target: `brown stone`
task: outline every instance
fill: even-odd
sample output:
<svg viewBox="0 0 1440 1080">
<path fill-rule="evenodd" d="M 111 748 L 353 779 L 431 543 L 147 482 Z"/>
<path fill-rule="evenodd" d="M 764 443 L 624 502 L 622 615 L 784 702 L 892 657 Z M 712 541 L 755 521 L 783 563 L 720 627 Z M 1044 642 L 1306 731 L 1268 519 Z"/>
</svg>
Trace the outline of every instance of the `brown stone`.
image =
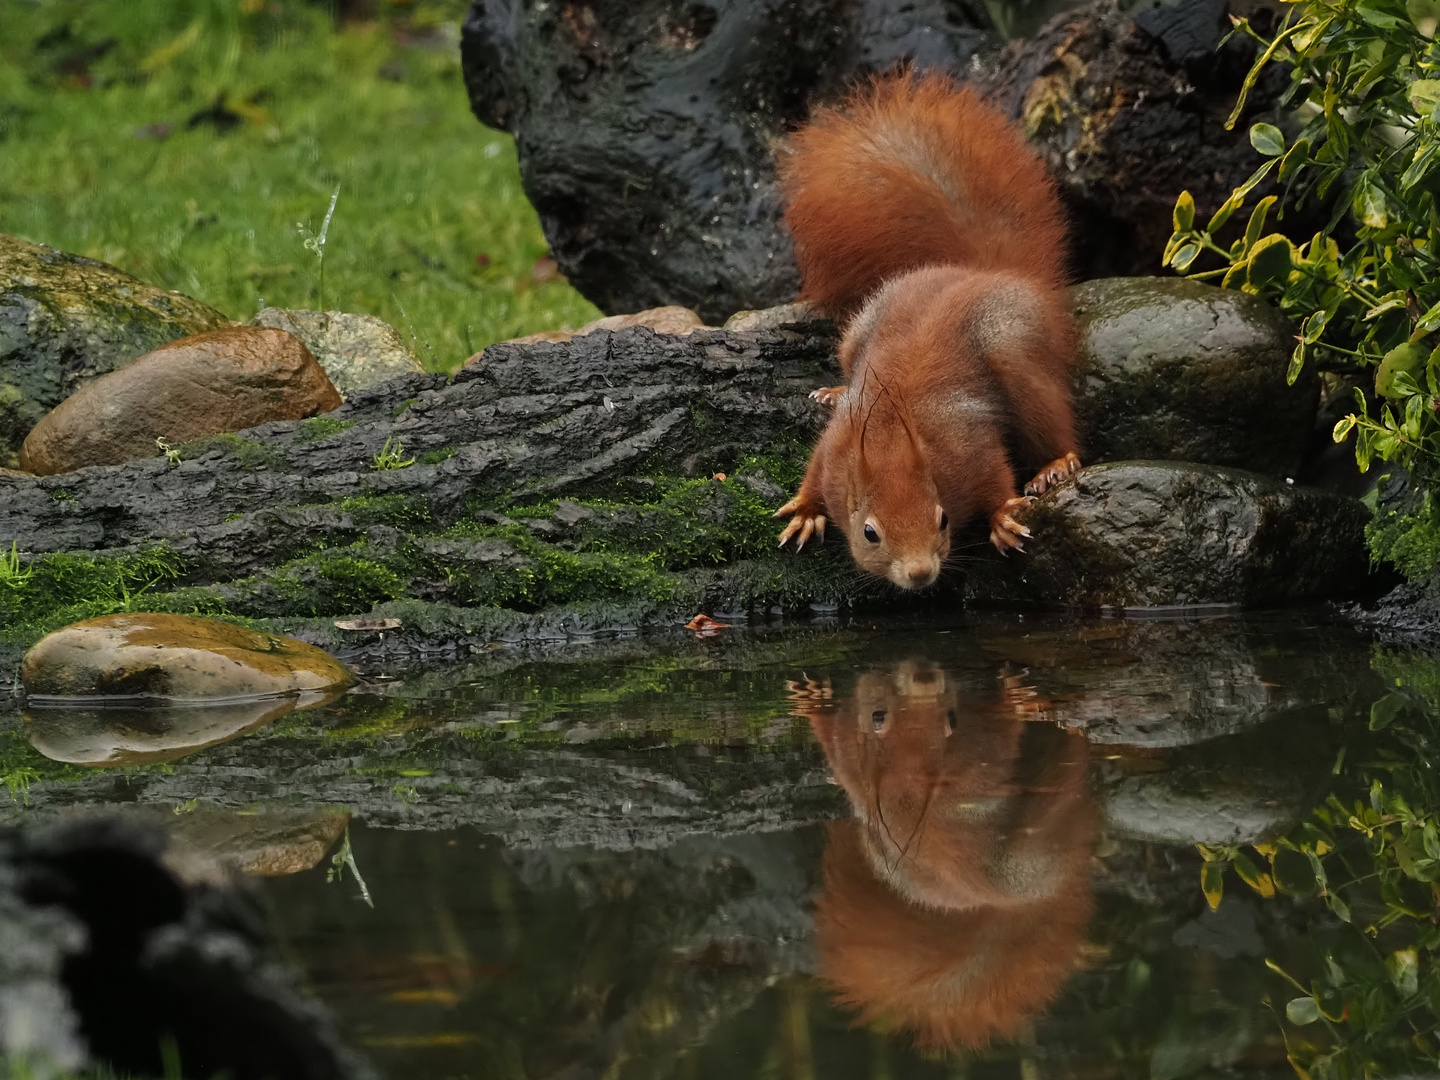
<svg viewBox="0 0 1440 1080">
<path fill-rule="evenodd" d="M 157 437 L 176 444 L 210 435 L 237 431 L 271 421 L 303 418 L 338 408 L 342 399 L 312 354 L 296 337 L 282 330 L 259 327 L 229 327 L 176 340 L 140 357 L 124 367 L 91 381 L 41 419 L 26 438 L 20 453 L 20 466 L 39 475 L 62 473 L 92 465 L 116 464 L 157 453 Z"/>
<path fill-rule="evenodd" d="M 187 880 L 205 880 L 197 871 L 209 864 L 255 876 L 281 876 L 314 868 L 339 838 L 350 820 L 349 810 L 338 807 L 294 809 L 266 809 L 258 812 L 238 814 L 215 806 L 198 806 L 194 812 L 178 815 L 171 813 L 166 862 Z"/>
<path fill-rule="evenodd" d="M 505 344 L 531 344 L 543 342 L 562 342 L 600 330 L 614 331 L 643 325 L 657 333 L 683 336 L 700 329 L 709 329 L 697 313 L 683 306 L 670 305 L 629 314 L 609 316 L 595 320 L 574 331 L 566 330 L 548 330 L 510 340 Z M 466 360 L 466 366 L 474 362 L 480 353 Z"/>
<path fill-rule="evenodd" d="M 145 698 L 178 703 L 299 695 L 301 708 L 314 703 L 313 699 L 354 681 L 345 666 L 322 650 L 301 641 L 205 618 L 155 613 L 127 613 L 86 620 L 49 634 L 28 651 L 21 663 L 21 682 L 30 698 L 86 697 Z"/>
</svg>

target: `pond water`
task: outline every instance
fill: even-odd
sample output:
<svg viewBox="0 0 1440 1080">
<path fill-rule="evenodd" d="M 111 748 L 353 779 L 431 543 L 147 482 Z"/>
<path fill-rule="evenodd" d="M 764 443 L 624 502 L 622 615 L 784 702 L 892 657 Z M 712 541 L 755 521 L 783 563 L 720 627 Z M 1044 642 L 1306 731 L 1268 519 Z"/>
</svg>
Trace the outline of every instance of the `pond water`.
<svg viewBox="0 0 1440 1080">
<path fill-rule="evenodd" d="M 202 718 L 0 713 L 0 760 L 14 797 L 5 821 L 105 808 L 166 824 L 180 870 L 199 875 L 215 856 L 257 872 L 280 952 L 385 1076 L 415 1078 L 810 1078 L 1295 1076 L 1290 1057 L 1314 1077 L 1435 1071 L 1440 986 L 1431 963 L 1440 855 L 1430 754 L 1440 670 L 1423 652 L 1381 643 L 1321 612 L 1135 620 L 972 614 L 946 622 L 835 621 L 489 652 L 463 664 L 413 670 L 377 665 L 341 700 L 273 717 Z"/>
</svg>

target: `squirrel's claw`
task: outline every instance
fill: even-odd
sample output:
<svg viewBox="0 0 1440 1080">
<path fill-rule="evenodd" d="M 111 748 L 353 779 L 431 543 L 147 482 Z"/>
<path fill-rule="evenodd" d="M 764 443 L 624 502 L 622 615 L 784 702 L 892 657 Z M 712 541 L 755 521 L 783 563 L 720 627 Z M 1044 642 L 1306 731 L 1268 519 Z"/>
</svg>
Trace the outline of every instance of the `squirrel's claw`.
<svg viewBox="0 0 1440 1080">
<path fill-rule="evenodd" d="M 845 386 L 819 388 L 812 391 L 809 395 L 812 399 L 825 406 L 834 406 L 849 388 Z"/>
<path fill-rule="evenodd" d="M 778 546 L 783 547 L 790 538 L 798 533 L 796 548 L 797 552 L 801 550 L 813 534 L 819 540 L 823 540 L 826 521 L 824 515 L 811 515 L 802 511 L 788 523 L 780 535 Z"/>
<path fill-rule="evenodd" d="M 1073 451 L 1043 467 L 1030 482 L 1025 485 L 1024 491 L 1026 495 L 1038 496 L 1075 473 L 1082 467 L 1080 460 Z"/>
<path fill-rule="evenodd" d="M 1022 540 L 1032 538 L 1032 532 L 1012 516 L 1012 512 L 1026 508 L 1036 500 L 1033 496 L 1025 495 L 1009 499 L 993 512 L 990 519 L 992 527 L 990 537 L 992 543 L 1002 555 L 1007 555 L 1012 550 L 1024 551 Z"/>
</svg>

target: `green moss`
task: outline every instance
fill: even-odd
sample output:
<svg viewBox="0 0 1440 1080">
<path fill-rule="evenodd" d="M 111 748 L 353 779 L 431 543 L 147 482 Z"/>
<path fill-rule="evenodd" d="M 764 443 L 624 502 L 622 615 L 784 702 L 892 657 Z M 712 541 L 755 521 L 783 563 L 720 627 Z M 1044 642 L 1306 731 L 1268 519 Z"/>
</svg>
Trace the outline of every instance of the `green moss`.
<svg viewBox="0 0 1440 1080">
<path fill-rule="evenodd" d="M 458 452 L 456 448 L 447 447 L 422 453 L 419 458 L 420 463 L 427 465 L 431 465 L 438 464 L 454 456 Z"/>
<path fill-rule="evenodd" d="M 194 459 L 216 450 L 235 458 L 248 469 L 258 469 L 267 468 L 278 472 L 288 468 L 288 459 L 280 449 L 252 442 L 232 433 L 222 433 L 183 443 L 175 448 L 183 461 Z"/>
<path fill-rule="evenodd" d="M 163 548 L 141 553 L 114 557 L 41 554 L 26 565 L 24 574 L 0 582 L 0 641 L 27 641 L 53 629 L 75 621 L 128 610 L 145 610 L 156 586 L 179 577 L 183 567 L 181 559 Z"/>
<path fill-rule="evenodd" d="M 240 512 L 232 512 L 234 513 L 227 514 L 223 520 L 227 523 L 242 520 L 245 515 Z"/>
<path fill-rule="evenodd" d="M 344 420 L 328 416 L 319 416 L 302 421 L 297 430 L 297 441 L 304 443 L 312 443 L 345 431 L 354 426 L 355 422 L 350 420 Z"/>
<path fill-rule="evenodd" d="M 73 502 L 75 498 L 74 494 L 66 488 L 56 488 L 51 493 L 52 501 L 61 502 Z"/>
<path fill-rule="evenodd" d="M 381 496 L 359 496 L 343 499 L 337 505 L 339 510 L 350 515 L 357 525 L 364 527 L 378 523 L 387 524 L 413 532 L 432 520 L 428 502 L 423 497 L 399 494 L 390 494 Z"/>
<path fill-rule="evenodd" d="M 344 614 L 368 611 L 375 603 L 404 596 L 404 583 L 398 575 L 384 565 L 361 556 L 358 548 L 323 551 L 290 563 L 274 574 L 265 576 L 276 590 L 292 603 L 292 610 L 305 611 L 313 615 Z"/>
</svg>

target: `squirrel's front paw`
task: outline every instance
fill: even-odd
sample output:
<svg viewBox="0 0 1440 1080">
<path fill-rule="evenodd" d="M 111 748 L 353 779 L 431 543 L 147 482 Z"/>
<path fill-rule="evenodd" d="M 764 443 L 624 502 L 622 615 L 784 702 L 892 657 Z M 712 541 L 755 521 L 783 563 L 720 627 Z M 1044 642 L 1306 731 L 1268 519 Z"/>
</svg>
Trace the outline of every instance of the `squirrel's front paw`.
<svg viewBox="0 0 1440 1080">
<path fill-rule="evenodd" d="M 843 385 L 839 386 L 820 388 L 812 391 L 809 396 L 814 400 L 825 406 L 834 406 L 846 392 L 848 387 Z"/>
<path fill-rule="evenodd" d="M 1043 467 L 1030 482 L 1025 485 L 1024 491 L 1026 495 L 1041 495 L 1050 488 L 1071 476 L 1082 467 L 1080 460 L 1073 451 Z"/>
<path fill-rule="evenodd" d="M 1022 509 L 1035 501 L 1034 496 L 1024 495 L 1009 499 L 993 512 L 990 517 L 991 527 L 990 540 L 1001 554 L 1008 554 L 1011 549 L 1024 551 L 1022 540 L 1032 537 L 1031 531 L 1012 516 L 1012 512 Z"/>
<path fill-rule="evenodd" d="M 783 547 L 792 536 L 799 534 L 796 546 L 797 551 L 801 550 L 813 534 L 819 540 L 823 540 L 827 520 L 818 506 L 801 496 L 797 496 L 775 511 L 774 517 L 794 515 L 779 535 L 779 546 Z"/>
</svg>

